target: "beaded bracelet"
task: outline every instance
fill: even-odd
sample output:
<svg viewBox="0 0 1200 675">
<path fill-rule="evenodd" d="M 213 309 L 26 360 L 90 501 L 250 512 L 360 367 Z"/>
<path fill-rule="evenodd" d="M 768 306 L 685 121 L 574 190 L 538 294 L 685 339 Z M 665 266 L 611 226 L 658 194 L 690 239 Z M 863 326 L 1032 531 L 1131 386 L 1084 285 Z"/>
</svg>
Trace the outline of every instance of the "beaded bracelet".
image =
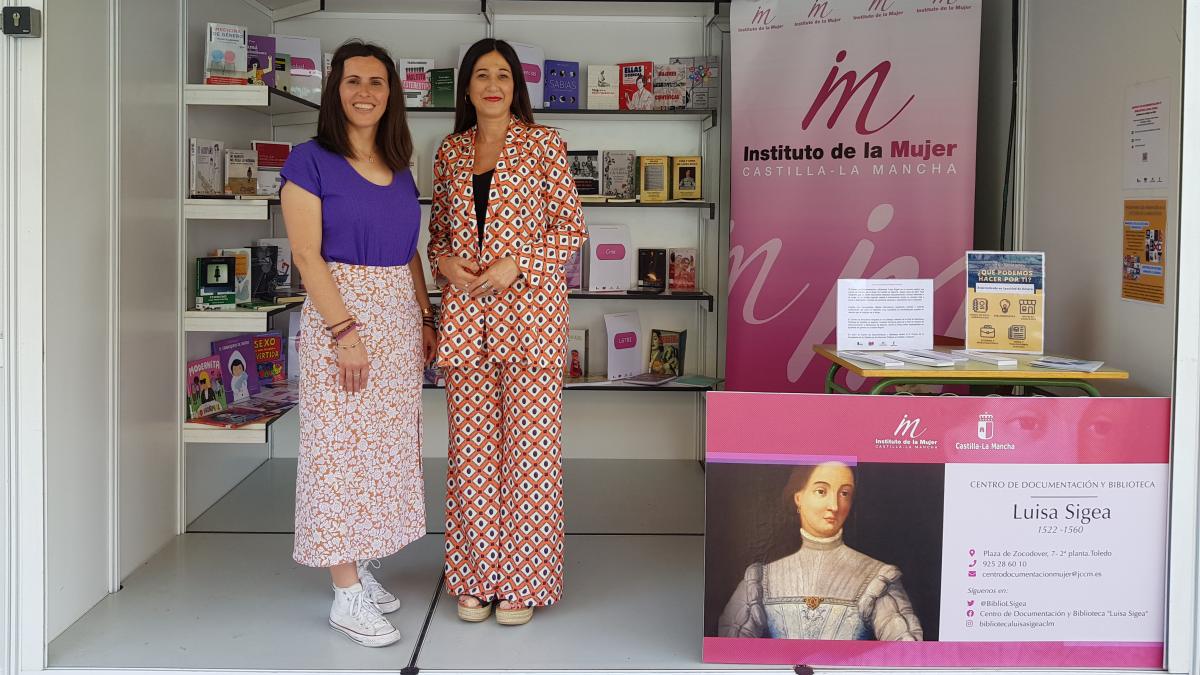
<svg viewBox="0 0 1200 675">
<path fill-rule="evenodd" d="M 332 338 L 335 343 L 340 342 L 340 340 L 351 332 L 364 326 L 356 321 L 355 322 L 345 326 L 333 334 Z"/>
<path fill-rule="evenodd" d="M 340 327 L 344 326 L 345 324 L 355 322 L 356 320 L 353 316 L 335 324 L 325 327 L 325 329 L 328 333 L 332 334 Z"/>
</svg>

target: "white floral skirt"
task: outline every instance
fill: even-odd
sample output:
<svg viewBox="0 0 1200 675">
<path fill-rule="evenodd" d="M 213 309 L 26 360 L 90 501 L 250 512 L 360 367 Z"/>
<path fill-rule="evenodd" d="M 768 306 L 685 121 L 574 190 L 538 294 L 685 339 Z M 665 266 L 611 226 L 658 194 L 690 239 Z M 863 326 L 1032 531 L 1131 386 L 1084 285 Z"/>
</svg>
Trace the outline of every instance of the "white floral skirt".
<svg viewBox="0 0 1200 675">
<path fill-rule="evenodd" d="M 421 460 L 422 416 L 421 386 L 422 382 L 421 316 L 408 266 L 376 267 L 332 263 L 328 264 L 348 310 L 364 327 L 359 329 L 371 364 L 368 388 L 352 395 L 338 386 L 336 358 L 323 319 L 309 300 L 302 309 L 302 330 L 298 348 L 300 367 L 300 434 L 296 497 L 294 560 L 305 566 L 322 567 L 387 556 L 426 534 L 424 484 Z"/>
</svg>

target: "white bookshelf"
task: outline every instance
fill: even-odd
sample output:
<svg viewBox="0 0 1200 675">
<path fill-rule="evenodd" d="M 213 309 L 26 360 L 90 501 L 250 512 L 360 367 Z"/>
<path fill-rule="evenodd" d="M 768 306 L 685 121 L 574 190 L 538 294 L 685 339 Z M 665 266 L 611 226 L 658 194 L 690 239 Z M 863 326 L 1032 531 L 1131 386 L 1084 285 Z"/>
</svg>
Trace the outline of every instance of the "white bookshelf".
<svg viewBox="0 0 1200 675">
<path fill-rule="evenodd" d="M 185 198 L 183 212 L 185 218 L 191 220 L 268 220 L 270 201 L 266 199 L 258 200 L 243 199 L 197 198 Z"/>
<path fill-rule="evenodd" d="M 287 303 L 279 307 L 257 310 L 244 308 L 221 310 L 212 310 L 188 309 L 184 311 L 184 331 L 189 332 L 264 332 L 269 330 L 269 319 L 277 314 L 298 308 L 303 303 Z"/>
</svg>

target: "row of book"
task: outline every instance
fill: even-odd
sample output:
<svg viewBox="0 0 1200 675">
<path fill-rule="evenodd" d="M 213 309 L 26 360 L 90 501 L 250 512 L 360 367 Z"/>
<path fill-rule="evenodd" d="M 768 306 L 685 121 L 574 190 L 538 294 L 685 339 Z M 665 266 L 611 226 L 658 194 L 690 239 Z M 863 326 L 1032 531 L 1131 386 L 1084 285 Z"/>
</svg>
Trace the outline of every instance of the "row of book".
<svg viewBox="0 0 1200 675">
<path fill-rule="evenodd" d="M 585 202 L 628 202 L 659 203 L 674 200 L 699 200 L 702 196 L 702 156 L 679 156 L 641 155 L 629 150 L 585 150 L 568 150 L 568 164 L 581 200 Z"/>
<path fill-rule="evenodd" d="M 586 65 L 586 98 L 581 78 L 583 65 L 577 61 L 546 59 L 542 47 L 510 41 L 520 61 L 533 108 L 564 109 L 636 110 L 711 109 L 719 106 L 720 60 L 709 56 L 671 57 L 666 64 L 649 61 Z M 319 104 L 322 82 L 329 72 L 333 54 L 323 51 L 319 38 L 273 34 L 253 36 L 244 26 L 221 23 L 207 23 L 204 77 L 205 84 L 254 85 L 271 86 Z M 406 107 L 455 108 L 456 67 L 438 68 L 434 58 L 396 58 L 396 66 L 403 85 Z M 471 45 L 460 45 L 458 64 Z"/>
<path fill-rule="evenodd" d="M 290 409 L 298 400 L 295 388 L 288 383 L 287 355 L 284 338 L 277 330 L 261 333 L 245 334 L 211 342 L 210 356 L 189 361 L 186 368 L 185 391 L 188 421 L 228 428 L 235 428 L 274 417 Z"/>
<path fill-rule="evenodd" d="M 698 280 L 698 250 L 691 247 L 669 248 L 636 248 L 637 264 L 637 277 L 633 282 L 634 265 L 628 225 L 612 225 L 594 225 L 589 227 L 589 238 L 582 249 L 569 259 L 564 270 L 568 290 L 595 292 L 621 291 L 651 293 L 699 293 Z"/>
<path fill-rule="evenodd" d="M 194 197 L 217 196 L 250 196 L 267 199 L 277 197 L 281 188 L 280 173 L 291 152 L 292 144 L 283 142 L 253 140 L 250 149 L 227 149 L 222 141 L 197 138 L 191 138 L 189 144 L 189 194 Z"/>
<path fill-rule="evenodd" d="M 640 319 L 635 311 L 623 314 L 605 315 L 605 324 L 609 339 L 608 362 L 606 378 L 611 381 L 619 380 L 625 383 L 649 385 L 665 384 L 684 374 L 687 331 L 651 329 L 649 333 L 650 344 L 648 358 L 644 363 L 640 361 L 641 350 L 638 338 L 641 334 Z M 591 377 L 589 365 L 589 329 L 570 329 L 564 366 L 564 378 L 573 381 L 586 380 Z"/>
<path fill-rule="evenodd" d="M 195 309 L 233 310 L 239 307 L 263 309 L 283 303 L 302 301 L 305 295 L 297 275 L 293 274 L 290 242 L 286 237 L 258 239 L 251 246 L 215 249 L 211 255 L 197 258 L 195 272 Z"/>
</svg>

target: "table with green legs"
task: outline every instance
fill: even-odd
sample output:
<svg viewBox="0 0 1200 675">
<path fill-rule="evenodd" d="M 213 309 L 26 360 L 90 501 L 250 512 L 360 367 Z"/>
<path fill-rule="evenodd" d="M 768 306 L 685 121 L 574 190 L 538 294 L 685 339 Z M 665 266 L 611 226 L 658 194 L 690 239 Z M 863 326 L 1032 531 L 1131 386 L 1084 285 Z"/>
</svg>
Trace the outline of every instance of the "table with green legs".
<svg viewBox="0 0 1200 675">
<path fill-rule="evenodd" d="M 1028 363 L 1039 356 L 1012 355 L 1018 362 L 1016 366 L 1003 367 L 975 361 L 961 362 L 949 367 L 939 367 L 908 364 L 898 368 L 886 368 L 841 357 L 834 345 L 813 345 L 814 352 L 831 363 L 825 382 L 825 393 L 860 394 L 883 394 L 887 389 L 907 385 L 974 385 L 1035 388 L 1055 387 L 1076 389 L 1090 396 L 1101 396 L 1094 383 L 1102 381 L 1129 379 L 1129 372 L 1105 366 L 1095 372 L 1065 371 L 1031 367 Z M 853 391 L 835 381 L 840 370 L 845 370 L 863 378 L 879 380 L 863 390 Z M 949 352 L 950 347 L 934 347 L 939 350 Z"/>
</svg>

